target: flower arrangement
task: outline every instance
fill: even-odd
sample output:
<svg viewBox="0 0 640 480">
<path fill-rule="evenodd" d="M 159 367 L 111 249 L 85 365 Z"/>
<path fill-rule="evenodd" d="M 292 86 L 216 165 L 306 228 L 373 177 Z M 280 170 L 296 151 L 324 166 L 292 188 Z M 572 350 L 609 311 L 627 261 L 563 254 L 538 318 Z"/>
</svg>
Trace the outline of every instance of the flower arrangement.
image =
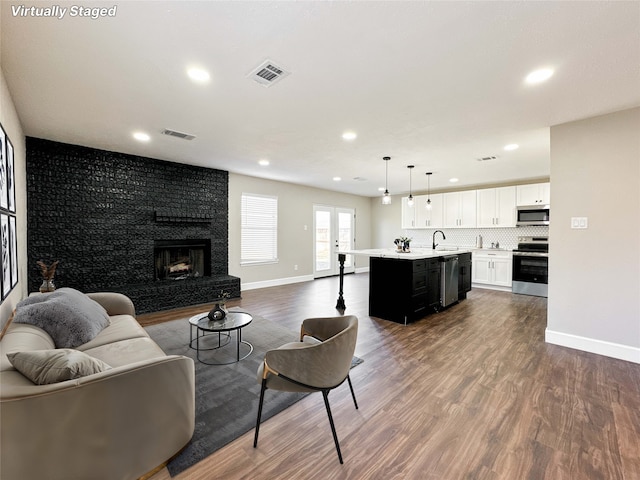
<svg viewBox="0 0 640 480">
<path fill-rule="evenodd" d="M 398 238 L 397 237 L 394 241 L 395 246 L 396 245 L 398 251 L 406 252 L 410 252 L 410 243 L 412 239 L 411 237 L 402 236 Z"/>
<path fill-rule="evenodd" d="M 52 280 L 55 274 L 55 271 L 59 262 L 60 261 L 54 261 L 51 265 L 47 265 L 42 261 L 38 261 L 37 264 L 41 269 L 42 275 L 44 280 Z"/>
<path fill-rule="evenodd" d="M 224 290 L 221 290 L 218 299 L 215 301 L 223 305 L 229 300 L 231 296 L 230 293 Z"/>
<path fill-rule="evenodd" d="M 218 299 L 215 300 L 215 304 L 212 310 L 208 314 L 209 319 L 212 321 L 216 321 L 224 319 L 227 313 L 227 310 L 225 306 L 226 301 L 231 297 L 230 293 L 223 290 L 221 290 Z"/>
</svg>

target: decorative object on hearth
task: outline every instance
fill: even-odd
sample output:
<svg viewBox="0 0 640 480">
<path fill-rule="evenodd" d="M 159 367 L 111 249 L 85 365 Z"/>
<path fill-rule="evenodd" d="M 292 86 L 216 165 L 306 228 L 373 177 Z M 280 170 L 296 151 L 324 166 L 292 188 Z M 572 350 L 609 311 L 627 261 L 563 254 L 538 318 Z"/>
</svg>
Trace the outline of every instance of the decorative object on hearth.
<svg viewBox="0 0 640 480">
<path fill-rule="evenodd" d="M 55 286 L 53 282 L 53 278 L 59 261 L 57 260 L 49 265 L 46 264 L 42 261 L 38 261 L 37 264 L 40 268 L 42 273 L 43 282 L 39 289 L 41 293 L 51 292 L 55 291 Z"/>
<path fill-rule="evenodd" d="M 209 319 L 213 321 L 222 320 L 226 316 L 227 312 L 226 306 L 226 302 L 230 297 L 230 293 L 223 290 L 221 290 L 219 298 L 215 300 L 215 304 L 213 308 L 208 315 Z"/>
</svg>

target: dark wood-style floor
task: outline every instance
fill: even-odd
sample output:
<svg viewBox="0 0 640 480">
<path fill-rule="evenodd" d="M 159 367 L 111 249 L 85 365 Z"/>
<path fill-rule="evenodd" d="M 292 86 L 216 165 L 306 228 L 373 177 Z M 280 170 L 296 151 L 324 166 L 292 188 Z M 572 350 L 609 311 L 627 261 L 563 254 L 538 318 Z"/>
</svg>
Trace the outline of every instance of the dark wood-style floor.
<svg viewBox="0 0 640 480">
<path fill-rule="evenodd" d="M 356 352 L 365 362 L 350 372 L 360 409 L 355 410 L 346 384 L 329 394 L 345 464 L 338 463 L 321 394 L 312 394 L 263 424 L 257 449 L 252 448 L 253 430 L 181 474 L 176 479 L 434 479 L 640 480 L 640 365 L 551 345 L 544 343 L 547 299 L 474 288 L 465 301 L 407 326 L 367 316 L 368 274 L 358 274 L 345 277 L 346 313 L 359 316 L 359 336 Z M 304 317 L 333 315 L 338 286 L 336 277 L 316 281 L 243 292 L 243 299 L 230 302 L 297 331 Z M 201 306 L 165 313 L 140 316 L 141 323 L 181 318 L 205 309 Z M 166 468 L 153 476 L 153 480 L 169 480 Z"/>
</svg>

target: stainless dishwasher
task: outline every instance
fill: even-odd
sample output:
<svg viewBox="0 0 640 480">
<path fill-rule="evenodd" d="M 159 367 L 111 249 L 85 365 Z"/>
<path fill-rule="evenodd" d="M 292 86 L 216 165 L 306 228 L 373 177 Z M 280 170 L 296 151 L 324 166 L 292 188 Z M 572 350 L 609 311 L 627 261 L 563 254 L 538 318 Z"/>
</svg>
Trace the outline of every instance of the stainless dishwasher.
<svg viewBox="0 0 640 480">
<path fill-rule="evenodd" d="M 458 301 L 459 281 L 459 261 L 458 256 L 446 256 L 444 257 L 440 257 L 441 267 L 441 282 L 440 301 L 442 308 L 446 307 Z"/>
</svg>

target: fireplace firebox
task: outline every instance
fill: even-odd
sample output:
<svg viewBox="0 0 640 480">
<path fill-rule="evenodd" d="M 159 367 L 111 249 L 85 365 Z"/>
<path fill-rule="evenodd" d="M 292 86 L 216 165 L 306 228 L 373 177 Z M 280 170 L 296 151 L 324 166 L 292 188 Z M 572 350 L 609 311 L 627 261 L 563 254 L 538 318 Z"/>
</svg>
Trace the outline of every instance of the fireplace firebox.
<svg viewBox="0 0 640 480">
<path fill-rule="evenodd" d="M 211 275 L 211 241 L 208 239 L 183 239 L 179 240 L 154 240 L 154 278 L 157 280 L 184 280 L 190 278 L 207 277 Z"/>
</svg>

